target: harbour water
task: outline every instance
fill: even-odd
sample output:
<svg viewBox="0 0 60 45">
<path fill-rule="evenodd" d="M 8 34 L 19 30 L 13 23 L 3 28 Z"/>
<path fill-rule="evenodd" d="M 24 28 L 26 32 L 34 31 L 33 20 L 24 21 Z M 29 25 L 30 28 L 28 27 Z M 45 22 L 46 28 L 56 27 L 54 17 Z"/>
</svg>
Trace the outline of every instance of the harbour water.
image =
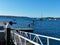
<svg viewBox="0 0 60 45">
<path fill-rule="evenodd" d="M 33 28 L 34 32 L 32 33 L 35 33 L 45 35 L 55 37 L 60 38 L 60 20 L 40 20 L 36 18 L 32 18 L 20 17 L 21 18 L 17 17 L 2 17 L 1 15 L 0 20 L 0 22 L 7 22 L 12 21 L 17 23 L 12 25 L 14 26 L 11 27 L 15 28 Z M 32 24 L 32 20 L 34 20 L 34 25 Z M 30 27 L 29 26 L 30 23 Z"/>
</svg>

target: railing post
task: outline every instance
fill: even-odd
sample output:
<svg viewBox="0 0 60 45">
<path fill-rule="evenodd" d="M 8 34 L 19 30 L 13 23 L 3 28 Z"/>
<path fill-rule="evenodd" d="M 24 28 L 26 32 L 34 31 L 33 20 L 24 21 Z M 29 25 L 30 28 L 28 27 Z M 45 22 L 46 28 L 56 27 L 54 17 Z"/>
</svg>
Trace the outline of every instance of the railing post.
<svg viewBox="0 0 60 45">
<path fill-rule="evenodd" d="M 36 41 L 38 44 L 38 36 L 36 36 Z"/>
<path fill-rule="evenodd" d="M 49 38 L 47 38 L 47 45 L 49 45 Z"/>
<path fill-rule="evenodd" d="M 26 45 L 26 40 L 24 40 L 24 42 L 25 44 L 23 45 Z"/>
<path fill-rule="evenodd" d="M 31 39 L 31 33 L 30 35 L 30 41 Z"/>
<path fill-rule="evenodd" d="M 20 37 L 19 36 L 19 41 L 20 45 L 22 45 L 22 42 Z"/>
</svg>

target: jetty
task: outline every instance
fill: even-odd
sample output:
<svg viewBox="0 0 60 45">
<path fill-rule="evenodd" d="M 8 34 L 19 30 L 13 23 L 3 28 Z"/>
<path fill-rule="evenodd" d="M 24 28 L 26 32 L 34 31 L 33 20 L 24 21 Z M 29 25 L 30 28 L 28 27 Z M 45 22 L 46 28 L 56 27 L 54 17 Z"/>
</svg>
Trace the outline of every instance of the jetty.
<svg viewBox="0 0 60 45">
<path fill-rule="evenodd" d="M 29 32 L 33 32 L 33 29 L 31 28 L 14 28 L 11 30 L 22 31 Z"/>
</svg>

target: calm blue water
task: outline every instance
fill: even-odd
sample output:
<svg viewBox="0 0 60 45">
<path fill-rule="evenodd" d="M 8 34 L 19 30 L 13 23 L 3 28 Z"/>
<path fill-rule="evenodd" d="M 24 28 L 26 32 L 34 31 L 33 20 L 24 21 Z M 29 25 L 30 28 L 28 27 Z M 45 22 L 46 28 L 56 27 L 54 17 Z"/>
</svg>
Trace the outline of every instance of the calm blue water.
<svg viewBox="0 0 60 45">
<path fill-rule="evenodd" d="M 0 17 L 0 23 L 1 21 L 4 22 L 8 22 L 12 20 L 13 21 L 17 23 L 12 26 L 15 28 L 28 28 L 29 27 L 28 24 L 30 24 L 30 27 L 33 28 L 34 32 L 32 33 L 35 33 L 45 35 L 51 36 L 55 37 L 60 38 L 60 20 L 42 20 L 42 21 L 36 18 L 20 18 L 22 17 L 18 18 L 14 17 L 10 18 L 4 17 Z M 31 24 L 33 19 L 34 21 L 35 19 L 34 25 Z M 59 45 L 60 45 L 60 44 L 59 43 Z"/>
<path fill-rule="evenodd" d="M 46 35 L 57 37 L 58 37 L 60 38 L 60 24 L 60 20 L 44 20 L 42 21 L 36 18 L 18 18 L 14 17 L 10 18 L 6 17 L 0 17 L 0 22 L 6 22 L 13 21 L 17 23 L 12 26 L 15 28 L 29 28 L 28 24 L 30 24 L 30 27 L 33 28 L 35 34 L 36 33 Z M 35 19 L 34 25 L 31 24 L 33 19 L 34 21 Z M 59 35 L 59 36 L 58 36 L 58 35 Z"/>
</svg>

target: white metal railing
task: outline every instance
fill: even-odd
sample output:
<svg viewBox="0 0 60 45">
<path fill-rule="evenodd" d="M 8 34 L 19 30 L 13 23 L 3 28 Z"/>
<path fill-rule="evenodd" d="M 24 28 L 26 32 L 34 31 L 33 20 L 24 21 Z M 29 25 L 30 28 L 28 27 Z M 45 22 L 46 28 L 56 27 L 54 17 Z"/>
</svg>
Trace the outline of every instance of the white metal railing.
<svg viewBox="0 0 60 45">
<path fill-rule="evenodd" d="M 17 34 L 19 33 L 12 31 L 11 32 L 12 39 L 15 45 L 29 45 L 26 43 L 30 43 L 28 44 L 31 45 L 29 44 L 33 45 L 31 44 L 36 45 L 41 45 L 35 42 L 30 40 L 31 39 L 26 38 L 21 35 Z"/>
<path fill-rule="evenodd" d="M 47 45 L 50 45 L 50 40 L 52 39 L 52 40 L 55 40 L 60 42 L 60 38 L 54 38 L 54 37 L 44 36 L 44 35 L 34 34 L 34 33 L 29 33 L 29 32 L 19 31 L 18 33 L 14 33 L 14 40 L 15 40 L 15 43 L 17 41 L 16 39 L 19 39 L 20 40 L 21 44 L 22 42 L 21 39 L 24 39 L 25 40 L 25 43 L 26 43 L 26 41 L 29 41 L 31 43 L 35 45 L 44 45 L 42 40 L 41 40 L 41 38 L 46 38 L 46 43 L 47 43 Z M 19 37 L 19 38 L 16 38 L 16 37 Z M 35 43 L 37 43 L 35 44 Z M 20 38 L 20 39 L 19 39 Z M 45 40 L 44 40 L 45 41 Z M 18 42 L 19 42 L 19 41 Z M 21 45 L 22 45 L 22 44 Z M 26 44 L 25 44 L 26 45 Z"/>
</svg>

